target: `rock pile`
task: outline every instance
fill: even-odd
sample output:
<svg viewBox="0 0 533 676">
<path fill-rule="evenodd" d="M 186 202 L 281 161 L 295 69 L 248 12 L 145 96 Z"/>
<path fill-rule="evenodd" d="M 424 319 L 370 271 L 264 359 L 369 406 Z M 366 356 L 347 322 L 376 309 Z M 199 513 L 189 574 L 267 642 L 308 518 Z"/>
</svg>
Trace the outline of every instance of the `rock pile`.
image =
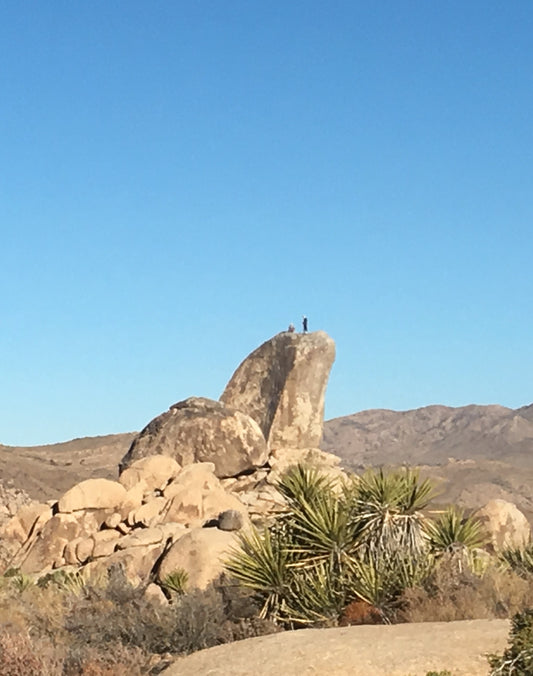
<svg viewBox="0 0 533 676">
<path fill-rule="evenodd" d="M 266 522 L 285 508 L 284 500 L 275 485 L 289 466 L 302 462 L 320 469 L 334 479 L 343 478 L 338 457 L 318 449 L 322 432 L 325 389 L 335 354 L 334 342 L 324 333 L 298 334 L 285 332 L 266 342 L 241 363 L 218 401 L 194 397 L 178 403 L 151 421 L 139 434 L 120 463 L 118 479 L 88 479 L 74 486 L 58 499 L 46 503 L 28 502 L 23 495 L 10 495 L 0 525 L 0 574 L 10 567 L 37 576 L 59 569 L 82 570 L 99 575 L 118 564 L 135 585 L 163 579 L 177 570 L 185 570 L 189 586 L 203 588 L 221 572 L 224 558 L 237 540 L 237 532 L 255 522 Z M 496 501 L 480 513 L 489 528 L 495 549 L 529 539 L 529 529 L 514 506 Z M 149 584 L 146 592 L 162 592 Z"/>
<path fill-rule="evenodd" d="M 195 397 L 179 402 L 150 422 L 139 434 L 120 463 L 118 480 L 90 479 L 75 485 L 56 501 L 24 505 L 0 529 L 0 539 L 9 555 L 4 567 L 18 568 L 22 573 L 39 575 L 53 570 L 73 567 L 98 574 L 118 563 L 133 583 L 161 579 L 180 568 L 187 572 L 189 586 L 204 587 L 221 572 L 223 559 L 236 540 L 236 532 L 254 521 L 264 521 L 284 509 L 284 500 L 274 484 L 289 465 L 304 461 L 339 477 L 338 458 L 317 449 L 322 433 L 325 390 L 335 352 L 334 343 L 323 331 L 309 334 L 280 333 L 253 352 L 236 371 L 219 401 Z"/>
</svg>

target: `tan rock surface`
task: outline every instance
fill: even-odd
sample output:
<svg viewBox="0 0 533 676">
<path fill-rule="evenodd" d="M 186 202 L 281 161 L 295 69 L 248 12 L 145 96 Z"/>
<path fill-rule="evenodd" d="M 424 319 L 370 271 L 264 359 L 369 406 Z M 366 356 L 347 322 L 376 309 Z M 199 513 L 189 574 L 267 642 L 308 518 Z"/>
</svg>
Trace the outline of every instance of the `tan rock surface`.
<svg viewBox="0 0 533 676">
<path fill-rule="evenodd" d="M 139 434 L 122 460 L 120 465 L 122 472 L 140 458 L 159 454 L 172 457 L 182 466 L 198 462 L 214 462 L 216 475 L 220 477 L 232 476 L 265 464 L 268 454 L 266 443 L 258 424 L 250 417 L 242 412 L 226 406 L 219 402 L 199 397 L 192 397 L 174 405 L 166 412 L 152 420 Z"/>
<path fill-rule="evenodd" d="M 43 523 L 47 518 L 51 518 L 52 512 L 49 506 L 44 503 L 33 502 L 23 506 L 9 521 L 5 522 L 0 530 L 0 538 L 12 539 L 22 544 L 26 541 L 39 517 Z"/>
<path fill-rule="evenodd" d="M 511 548 L 522 547 L 528 544 L 530 537 L 530 528 L 528 520 L 522 512 L 513 503 L 499 499 L 492 499 L 474 514 L 483 524 L 490 536 L 493 549 L 496 551 L 501 551 L 506 548 Z"/>
<path fill-rule="evenodd" d="M 93 514 L 81 512 L 77 514 L 69 514 L 60 513 L 53 516 L 45 523 L 40 533 L 28 542 L 28 549 L 24 548 L 19 552 L 12 563 L 13 567 L 19 567 L 22 573 L 36 573 L 51 567 L 63 557 L 66 545 L 74 539 L 91 535 L 97 531 L 98 524 Z"/>
<path fill-rule="evenodd" d="M 60 499 L 58 503 L 58 512 L 67 513 L 87 509 L 113 509 L 119 507 L 125 499 L 126 493 L 126 489 L 118 482 L 102 478 L 100 479 L 89 479 L 81 482 L 67 491 Z"/>
<path fill-rule="evenodd" d="M 321 440 L 323 428 L 324 400 L 330 370 L 335 357 L 335 343 L 324 331 L 318 331 L 307 335 L 284 332 L 278 334 L 251 353 L 236 370 L 221 397 L 222 402 L 251 416 L 259 425 L 271 448 L 286 446 L 296 448 L 317 447 Z"/>
<path fill-rule="evenodd" d="M 453 676 L 487 676 L 488 666 L 485 653 L 502 652 L 507 642 L 509 623 L 505 620 L 469 620 L 460 622 L 411 624 L 383 626 L 367 625 L 328 629 L 311 629 L 288 632 L 244 640 L 201 651 L 180 659 L 162 673 L 166 676 L 286 676 L 426 676 L 428 671 L 450 670 Z"/>
<path fill-rule="evenodd" d="M 223 570 L 223 561 L 227 558 L 229 551 L 236 544 L 237 539 L 234 533 L 219 530 L 215 528 L 195 528 L 178 539 L 170 548 L 162 560 L 158 573 L 160 581 L 178 569 L 184 569 L 188 575 L 188 588 L 204 588 L 212 581 L 218 577 Z"/>
<path fill-rule="evenodd" d="M 181 469 L 180 465 L 171 457 L 163 455 L 154 455 L 139 459 L 131 464 L 128 468 L 123 471 L 119 477 L 119 482 L 128 490 L 139 483 L 141 480 L 145 482 L 147 491 L 158 489 L 162 490 L 169 482 L 172 479 L 178 475 Z"/>
</svg>

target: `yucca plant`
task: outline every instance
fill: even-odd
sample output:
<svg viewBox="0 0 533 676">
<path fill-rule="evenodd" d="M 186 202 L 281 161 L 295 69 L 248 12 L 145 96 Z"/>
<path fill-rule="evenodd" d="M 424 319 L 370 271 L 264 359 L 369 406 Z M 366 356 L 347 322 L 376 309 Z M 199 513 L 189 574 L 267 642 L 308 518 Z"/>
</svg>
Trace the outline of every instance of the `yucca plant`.
<svg viewBox="0 0 533 676">
<path fill-rule="evenodd" d="M 254 590 L 257 601 L 261 604 L 260 617 L 272 619 L 276 622 L 285 617 L 284 611 L 293 575 L 288 565 L 291 561 L 290 548 L 290 535 L 286 529 L 274 526 L 269 529 L 265 529 L 262 533 L 255 529 L 240 535 L 240 547 L 232 551 L 229 559 L 226 563 L 226 567 L 236 580 L 246 587 Z"/>
<path fill-rule="evenodd" d="M 10 587 L 18 592 L 23 592 L 30 587 L 35 586 L 35 579 L 31 576 L 23 573 L 17 568 L 10 568 L 4 573 L 3 578 L 7 580 Z"/>
<path fill-rule="evenodd" d="M 331 493 L 333 486 L 333 482 L 330 478 L 323 474 L 316 468 L 302 464 L 298 464 L 289 468 L 279 481 L 277 488 L 284 496 L 290 506 L 299 505 L 304 501 L 311 504 L 318 498 L 326 493 Z"/>
<path fill-rule="evenodd" d="M 463 510 L 455 506 L 450 506 L 434 520 L 427 522 L 426 531 L 431 549 L 437 556 L 461 547 L 470 550 L 482 547 L 487 541 L 487 535 L 481 522 L 474 517 L 465 515 Z"/>
<path fill-rule="evenodd" d="M 288 623 L 292 625 L 315 625 L 328 626 L 335 625 L 341 613 L 349 601 L 343 577 L 333 572 L 328 561 L 319 561 L 309 566 L 295 571 L 289 587 L 284 609 Z"/>
<path fill-rule="evenodd" d="M 406 587 L 417 583 L 426 572 L 429 564 L 423 532 L 425 520 L 422 511 L 431 497 L 432 487 L 428 481 L 420 481 L 416 473 L 409 471 L 386 473 L 381 469 L 345 483 L 340 494 L 330 479 L 313 469 L 297 465 L 280 480 L 279 489 L 287 499 L 288 509 L 275 524 L 261 533 L 253 530 L 241 537 L 239 549 L 234 551 L 226 566 L 234 577 L 244 585 L 253 589 L 262 608 L 260 615 L 287 624 L 326 624 L 334 622 L 348 603 L 359 598 L 383 608 Z"/>
<path fill-rule="evenodd" d="M 526 577 L 533 574 L 533 542 L 524 547 L 508 548 L 501 553 L 501 559 L 521 576 Z"/>
<path fill-rule="evenodd" d="M 166 576 L 161 582 L 161 586 L 166 595 L 170 597 L 180 596 L 185 593 L 189 577 L 187 571 L 182 568 L 178 568 Z"/>
<path fill-rule="evenodd" d="M 409 469 L 386 472 L 382 469 L 366 471 L 355 483 L 350 501 L 352 506 L 352 517 L 361 534 L 361 539 L 368 548 L 380 552 L 389 552 L 394 550 L 410 552 L 415 557 L 425 550 L 425 540 L 424 527 L 427 520 L 423 512 L 434 496 L 434 485 L 428 480 L 421 480 L 418 473 Z"/>
</svg>

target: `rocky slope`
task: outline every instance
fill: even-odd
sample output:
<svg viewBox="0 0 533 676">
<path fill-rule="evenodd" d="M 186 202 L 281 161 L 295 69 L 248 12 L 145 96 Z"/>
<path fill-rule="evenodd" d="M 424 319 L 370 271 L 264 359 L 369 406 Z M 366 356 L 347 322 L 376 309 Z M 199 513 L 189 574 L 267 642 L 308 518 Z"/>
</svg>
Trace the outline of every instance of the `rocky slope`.
<svg viewBox="0 0 533 676">
<path fill-rule="evenodd" d="M 369 410 L 325 422 L 322 448 L 341 457 L 345 469 L 360 471 L 366 467 L 383 465 L 394 466 L 406 464 L 420 467 L 424 473 L 438 480 L 441 503 L 458 502 L 468 508 L 473 508 L 492 498 L 514 501 L 532 520 L 533 516 L 533 404 L 515 410 L 496 405 L 482 406 L 471 405 L 457 408 L 433 406 L 402 412 L 387 410 Z"/>
<path fill-rule="evenodd" d="M 410 411 L 370 410 L 325 422 L 321 448 L 340 457 L 345 469 L 360 471 L 367 466 L 408 464 L 421 467 L 425 473 L 437 479 L 441 490 L 441 503 L 457 501 L 472 509 L 494 497 L 515 502 L 533 522 L 533 404 L 515 410 L 497 406 L 471 406 L 457 408 L 432 406 Z M 24 490 L 31 498 L 43 501 L 56 498 L 63 492 L 82 480 L 98 477 L 117 479 L 117 467 L 136 437 L 136 433 L 121 434 L 79 439 L 64 443 L 37 447 L 10 447 L 0 445 L 0 476 L 3 484 L 13 490 Z"/>
<path fill-rule="evenodd" d="M 44 501 L 54 499 L 80 481 L 94 477 L 116 478 L 118 474 L 118 464 L 136 435 L 136 432 L 83 438 L 61 443 L 29 447 L 16 447 L 0 445 L 0 479 L 4 485 L 23 489 L 32 499 Z"/>
</svg>

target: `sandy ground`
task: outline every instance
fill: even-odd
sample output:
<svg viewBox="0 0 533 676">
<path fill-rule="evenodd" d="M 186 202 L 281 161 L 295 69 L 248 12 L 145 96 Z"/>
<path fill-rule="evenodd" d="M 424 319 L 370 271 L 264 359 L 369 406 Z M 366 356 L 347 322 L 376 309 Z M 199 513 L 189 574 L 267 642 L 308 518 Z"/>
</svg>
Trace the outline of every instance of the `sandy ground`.
<svg viewBox="0 0 533 676">
<path fill-rule="evenodd" d="M 180 659 L 162 673 L 166 676 L 413 676 L 426 676 L 428 671 L 448 670 L 455 676 L 487 676 L 489 670 L 486 653 L 501 653 L 506 645 L 510 622 L 503 620 L 471 620 L 458 622 L 406 624 L 387 626 L 358 626 L 328 629 L 309 629 L 254 638 L 201 651 Z"/>
</svg>

